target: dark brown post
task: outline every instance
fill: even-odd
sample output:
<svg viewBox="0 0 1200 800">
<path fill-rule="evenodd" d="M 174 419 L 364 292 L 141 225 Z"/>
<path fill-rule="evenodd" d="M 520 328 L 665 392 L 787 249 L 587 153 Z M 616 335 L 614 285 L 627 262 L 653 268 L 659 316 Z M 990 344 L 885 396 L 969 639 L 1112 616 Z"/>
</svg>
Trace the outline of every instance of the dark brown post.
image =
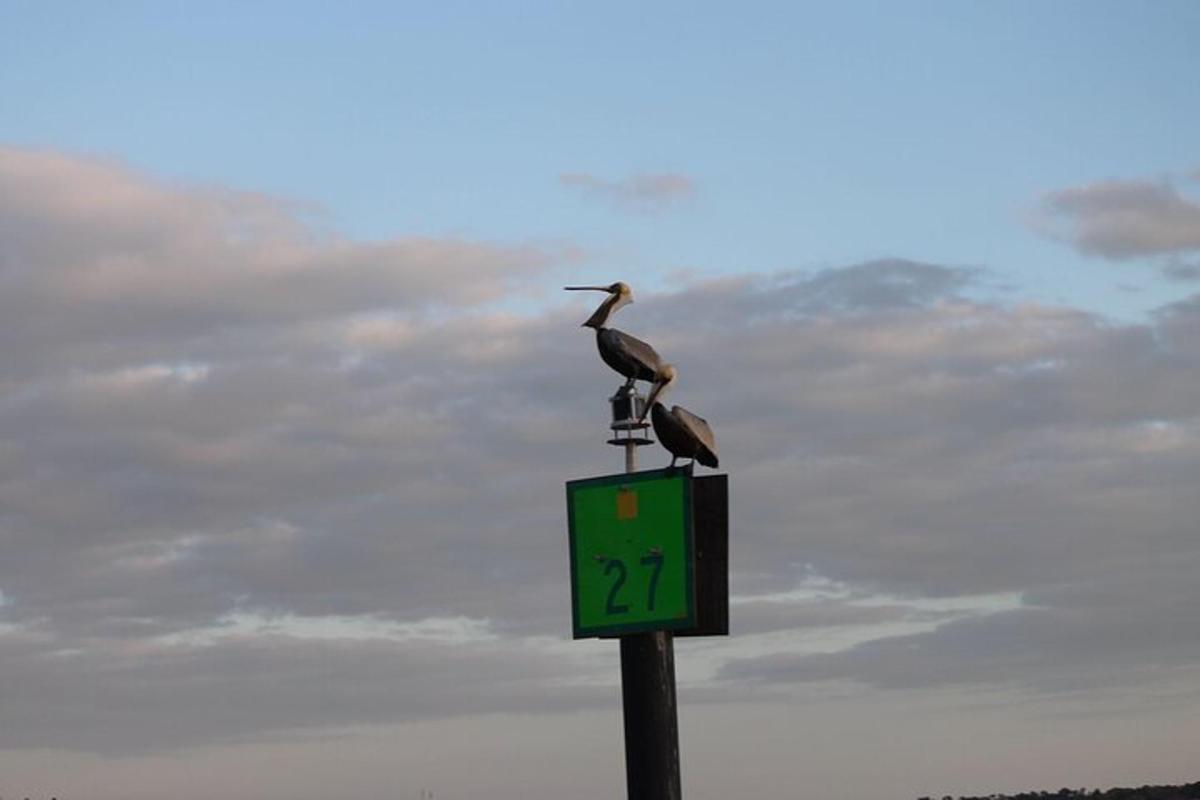
<svg viewBox="0 0 1200 800">
<path fill-rule="evenodd" d="M 620 637 L 620 648 L 627 787 L 627 800 L 681 800 L 675 673 L 672 634 L 666 630 Z M 650 440 L 635 438 L 630 431 L 630 438 L 613 440 L 625 447 L 625 472 L 630 473 L 637 470 L 637 446 Z M 631 409 L 637 409 L 635 401 L 630 404 Z"/>
</svg>

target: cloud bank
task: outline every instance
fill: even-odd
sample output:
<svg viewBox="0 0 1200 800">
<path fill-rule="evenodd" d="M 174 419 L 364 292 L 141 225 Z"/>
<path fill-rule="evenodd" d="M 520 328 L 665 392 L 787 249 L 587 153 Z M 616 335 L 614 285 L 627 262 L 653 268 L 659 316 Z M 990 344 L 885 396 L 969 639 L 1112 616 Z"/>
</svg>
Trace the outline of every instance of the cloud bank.
<svg viewBox="0 0 1200 800">
<path fill-rule="evenodd" d="M 570 643 L 562 481 L 620 469 L 620 455 L 605 446 L 606 398 L 617 382 L 578 326 L 592 308 L 580 297 L 541 313 L 507 314 L 489 302 L 525 291 L 559 256 L 529 245 L 405 239 L 362 245 L 319 232 L 279 200 L 219 189 L 171 186 L 117 165 L 12 149 L 0 157 L 0 634 L 4 700 L 0 749 L 59 748 L 115 754 L 288 736 L 302 731 L 506 711 L 555 713 L 612 703 L 611 643 Z M 1094 699 L 1127 688 L 1193 703 L 1200 655 L 1196 476 L 1200 473 L 1200 299 L 1165 307 L 1149 323 L 1123 326 L 1071 308 L 983 304 L 964 297 L 977 272 L 892 258 L 827 270 L 725 278 L 639 299 L 615 323 L 651 341 L 682 373 L 672 398 L 710 420 L 732 477 L 733 638 L 680 644 L 681 686 L 696 702 L 776 700 L 807 686 L 868 684 L 885 688 L 1001 687 L 1020 696 Z M 642 453 L 647 468 L 669 460 L 657 450 Z"/>
</svg>

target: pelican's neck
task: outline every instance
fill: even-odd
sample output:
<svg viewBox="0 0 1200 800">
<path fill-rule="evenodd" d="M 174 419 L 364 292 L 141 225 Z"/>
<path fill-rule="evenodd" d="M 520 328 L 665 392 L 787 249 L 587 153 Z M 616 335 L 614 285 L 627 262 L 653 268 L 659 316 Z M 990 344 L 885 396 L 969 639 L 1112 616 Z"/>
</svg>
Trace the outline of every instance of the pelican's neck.
<svg viewBox="0 0 1200 800">
<path fill-rule="evenodd" d="M 598 330 L 602 329 L 606 324 L 608 320 L 615 311 L 623 305 L 631 301 L 620 294 L 614 293 L 604 300 L 593 314 L 582 325 L 586 327 L 592 327 Z"/>
<path fill-rule="evenodd" d="M 672 387 L 676 379 L 673 373 L 666 380 L 656 379 L 648 396 L 646 402 L 646 407 L 652 409 L 657 405 L 662 405 L 660 401 L 661 397 Z"/>
</svg>

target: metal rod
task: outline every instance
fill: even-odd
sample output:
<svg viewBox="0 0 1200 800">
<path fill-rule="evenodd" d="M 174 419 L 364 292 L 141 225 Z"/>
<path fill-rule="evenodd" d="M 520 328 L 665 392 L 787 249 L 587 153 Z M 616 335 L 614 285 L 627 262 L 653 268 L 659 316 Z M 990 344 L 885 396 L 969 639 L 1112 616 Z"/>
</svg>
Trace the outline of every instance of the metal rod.
<svg viewBox="0 0 1200 800">
<path fill-rule="evenodd" d="M 623 707 L 628 800 L 681 800 L 675 673 L 672 634 L 665 630 L 621 637 L 620 642 Z M 637 470 L 636 442 L 625 443 L 625 472 L 630 473 Z"/>
</svg>

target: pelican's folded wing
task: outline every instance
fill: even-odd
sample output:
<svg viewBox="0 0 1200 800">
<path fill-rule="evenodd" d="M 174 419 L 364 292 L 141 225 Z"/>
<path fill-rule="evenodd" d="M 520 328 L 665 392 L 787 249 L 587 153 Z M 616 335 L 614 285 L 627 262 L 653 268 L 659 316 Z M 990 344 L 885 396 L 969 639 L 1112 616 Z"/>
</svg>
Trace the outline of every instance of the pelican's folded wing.
<svg viewBox="0 0 1200 800">
<path fill-rule="evenodd" d="M 672 406 L 672 413 L 677 419 L 701 445 L 700 451 L 696 458 L 703 465 L 715 468 L 719 465 L 714 436 L 710 427 L 705 419 L 679 406 Z"/>
<path fill-rule="evenodd" d="M 622 374 L 642 380 L 653 381 L 656 371 L 662 363 L 662 359 L 649 344 L 619 330 L 613 329 L 604 329 L 599 332 L 598 341 L 602 356 L 607 363 Z M 616 361 L 620 363 L 621 367 L 609 360 L 610 356 Z"/>
</svg>

